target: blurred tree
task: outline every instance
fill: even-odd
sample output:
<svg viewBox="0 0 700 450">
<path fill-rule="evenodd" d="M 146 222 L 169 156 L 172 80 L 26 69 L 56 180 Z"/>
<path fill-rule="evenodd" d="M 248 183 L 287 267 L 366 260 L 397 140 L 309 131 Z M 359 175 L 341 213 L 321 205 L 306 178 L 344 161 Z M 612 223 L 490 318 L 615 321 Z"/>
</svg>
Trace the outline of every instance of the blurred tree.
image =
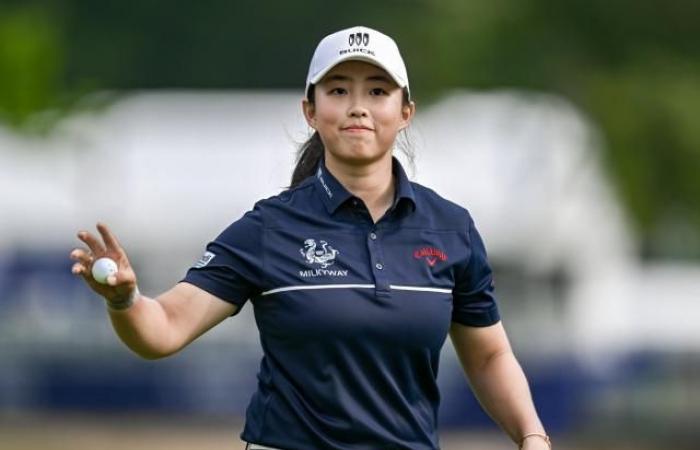
<svg viewBox="0 0 700 450">
<path fill-rule="evenodd" d="M 603 128 L 607 139 L 606 157 L 620 195 L 636 220 L 644 238 L 644 254 L 651 257 L 663 255 L 684 258 L 697 258 L 700 254 L 700 178 L 696 173 L 700 166 L 700 130 L 697 119 L 700 115 L 700 63 L 687 68 L 687 62 L 677 61 L 664 57 L 661 61 L 651 58 L 644 64 L 590 78 L 586 91 L 588 95 L 585 104 Z"/>
<path fill-rule="evenodd" d="M 63 51 L 60 33 L 54 22 L 46 11 L 35 7 L 27 8 L 0 8 L 0 118 L 15 126 L 23 126 L 35 112 L 45 110 L 55 105 L 62 92 Z"/>
</svg>

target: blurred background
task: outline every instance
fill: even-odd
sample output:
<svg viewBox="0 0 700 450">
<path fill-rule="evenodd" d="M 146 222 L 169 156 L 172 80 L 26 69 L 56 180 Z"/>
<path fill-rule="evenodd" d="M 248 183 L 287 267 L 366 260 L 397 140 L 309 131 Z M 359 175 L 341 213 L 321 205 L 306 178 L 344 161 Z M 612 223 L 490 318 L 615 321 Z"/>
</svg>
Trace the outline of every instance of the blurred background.
<svg viewBox="0 0 700 450">
<path fill-rule="evenodd" d="M 418 157 L 410 177 L 470 209 L 489 249 L 505 326 L 528 377 L 541 418 L 560 449 L 640 449 L 697 448 L 700 418 L 700 130 L 700 1 L 504 0 L 305 1 L 173 1 L 0 0 L 0 449 L 239 449 L 243 413 L 253 391 L 261 352 L 250 305 L 177 355 L 160 361 L 144 361 L 129 352 L 114 335 L 102 302 L 70 274 L 69 251 L 79 244 L 74 233 L 101 220 L 111 225 L 129 253 L 145 294 L 156 295 L 180 280 L 208 242 L 261 198 L 276 194 L 289 183 L 296 147 L 310 134 L 299 113 L 306 70 L 317 41 L 330 32 L 357 24 L 378 28 L 396 39 L 405 58 L 418 111 L 410 136 Z M 441 361 L 441 433 L 444 450 L 514 448 L 482 412 L 468 389 L 448 340 Z"/>
</svg>

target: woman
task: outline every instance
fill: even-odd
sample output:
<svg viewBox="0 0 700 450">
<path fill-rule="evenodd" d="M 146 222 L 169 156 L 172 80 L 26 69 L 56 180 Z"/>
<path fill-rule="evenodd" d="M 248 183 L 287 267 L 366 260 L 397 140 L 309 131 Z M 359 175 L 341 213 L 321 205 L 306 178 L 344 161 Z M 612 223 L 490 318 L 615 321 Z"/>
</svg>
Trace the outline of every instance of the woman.
<svg viewBox="0 0 700 450">
<path fill-rule="evenodd" d="M 248 408 L 243 438 L 251 449 L 438 449 L 437 416 L 439 397 L 436 381 L 440 351 L 448 332 L 480 403 L 522 449 L 537 450 L 551 447 L 535 411 L 524 375 L 511 350 L 493 296 L 492 274 L 482 242 L 467 211 L 408 179 L 392 152 L 398 133 L 409 125 L 415 113 L 404 63 L 392 38 L 362 26 L 331 34 L 320 42 L 311 61 L 302 108 L 307 122 L 316 132 L 302 148 L 290 189 L 260 202 L 208 245 L 203 257 L 189 270 L 183 281 L 154 299 L 139 294 L 136 276 L 125 253 L 106 225 L 97 224 L 103 242 L 85 230 L 77 235 L 90 249 L 74 249 L 74 272 L 107 300 L 111 321 L 121 340 L 141 357 L 156 359 L 175 353 L 222 320 L 237 313 L 248 298 L 252 302 L 264 352 L 257 389 Z M 97 283 L 90 274 L 92 261 L 106 255 L 117 261 L 120 270 L 104 284 Z"/>
</svg>

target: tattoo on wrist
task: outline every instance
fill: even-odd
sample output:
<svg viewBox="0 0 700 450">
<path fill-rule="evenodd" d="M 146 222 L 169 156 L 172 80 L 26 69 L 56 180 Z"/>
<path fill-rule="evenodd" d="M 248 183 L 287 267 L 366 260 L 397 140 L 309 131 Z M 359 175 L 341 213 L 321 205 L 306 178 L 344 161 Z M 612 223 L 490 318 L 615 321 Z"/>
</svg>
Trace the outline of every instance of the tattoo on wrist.
<svg viewBox="0 0 700 450">
<path fill-rule="evenodd" d="M 122 311 L 128 309 L 140 298 L 140 294 L 137 285 L 128 296 L 124 297 L 119 297 L 112 299 L 106 301 L 108 308 L 114 311 Z"/>
</svg>

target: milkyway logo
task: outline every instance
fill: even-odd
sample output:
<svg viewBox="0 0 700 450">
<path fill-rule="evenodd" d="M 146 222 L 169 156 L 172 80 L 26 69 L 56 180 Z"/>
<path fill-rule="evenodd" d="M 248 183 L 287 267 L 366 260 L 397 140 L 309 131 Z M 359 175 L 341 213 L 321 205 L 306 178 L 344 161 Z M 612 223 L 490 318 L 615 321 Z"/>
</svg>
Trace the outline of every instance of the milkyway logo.
<svg viewBox="0 0 700 450">
<path fill-rule="evenodd" d="M 315 239 L 306 239 L 303 247 L 299 251 L 308 264 L 318 264 L 322 267 L 313 269 L 299 270 L 299 276 L 303 278 L 316 277 L 348 277 L 348 270 L 340 269 L 328 269 L 328 267 L 334 265 L 336 256 L 341 253 L 332 247 L 326 240 L 319 240 L 318 246 Z"/>
<path fill-rule="evenodd" d="M 419 259 L 425 259 L 428 265 L 432 267 L 436 264 L 438 260 L 443 261 L 447 261 L 448 257 L 446 253 L 434 247 L 422 247 L 422 248 L 415 250 L 413 254 L 414 258 Z"/>
<path fill-rule="evenodd" d="M 306 239 L 304 242 L 304 248 L 300 249 L 300 253 L 304 256 L 307 262 L 311 264 L 320 264 L 324 269 L 331 265 L 335 262 L 335 258 L 339 253 L 339 251 L 330 246 L 325 240 L 320 240 L 320 248 L 314 239 Z"/>
</svg>

